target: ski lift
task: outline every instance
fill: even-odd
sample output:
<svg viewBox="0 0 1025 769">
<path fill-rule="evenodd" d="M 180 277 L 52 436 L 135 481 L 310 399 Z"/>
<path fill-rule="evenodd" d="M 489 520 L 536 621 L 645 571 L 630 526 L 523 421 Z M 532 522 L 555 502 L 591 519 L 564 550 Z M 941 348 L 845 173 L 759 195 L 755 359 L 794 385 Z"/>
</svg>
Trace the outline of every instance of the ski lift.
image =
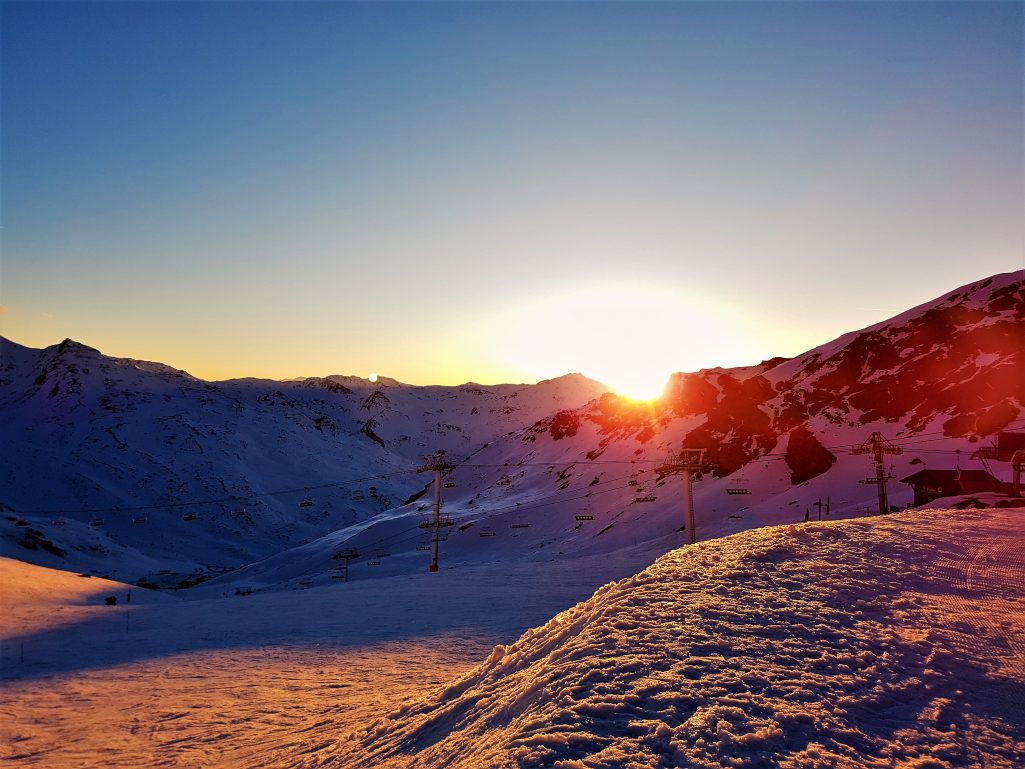
<svg viewBox="0 0 1025 769">
<path fill-rule="evenodd" d="M 374 558 L 379 559 L 383 558 L 390 557 L 390 553 L 383 552 L 385 553 L 380 553 L 373 556 Z"/>
<path fill-rule="evenodd" d="M 93 519 L 88 523 L 92 527 L 102 527 L 105 522 L 103 519 Z"/>
<path fill-rule="evenodd" d="M 632 503 L 641 503 L 652 502 L 656 500 L 658 496 L 650 495 L 646 495 L 648 496 L 637 497 L 632 500 Z"/>
<path fill-rule="evenodd" d="M 132 524 L 143 524 L 147 523 L 148 519 L 146 516 L 140 516 L 132 519 Z"/>
<path fill-rule="evenodd" d="M 416 546 L 416 550 L 419 551 L 429 551 L 432 549 L 431 546 L 423 545 L 425 546 Z"/>
<path fill-rule="evenodd" d="M 445 515 L 440 517 L 438 523 L 438 527 L 449 527 L 454 525 L 454 522 L 450 516 Z M 417 527 L 427 529 L 435 526 L 433 517 L 425 517 Z"/>
<path fill-rule="evenodd" d="M 529 528 L 531 524 L 529 523 L 514 523 L 516 524 L 511 524 L 510 528 L 517 529 Z"/>
<path fill-rule="evenodd" d="M 738 488 L 728 488 L 725 490 L 727 495 L 749 495 L 753 492 L 746 488 L 740 487 Z"/>
<path fill-rule="evenodd" d="M 483 531 L 479 533 L 480 538 L 481 537 L 494 537 L 496 536 L 496 532 L 492 531 Z"/>
<path fill-rule="evenodd" d="M 637 486 L 638 484 L 638 480 L 634 479 L 632 479 L 628 481 L 628 485 L 631 486 Z"/>
<path fill-rule="evenodd" d="M 743 515 L 734 515 L 732 514 L 727 516 L 730 519 L 743 519 Z"/>
<path fill-rule="evenodd" d="M 380 566 L 382 562 L 378 561 L 368 561 L 367 564 L 369 566 Z"/>
<path fill-rule="evenodd" d="M 194 513 L 188 513 L 182 516 L 182 521 L 192 521 L 197 520 L 198 516 Z"/>
<path fill-rule="evenodd" d="M 448 481 L 443 484 L 444 489 L 445 488 L 455 488 L 457 484 L 453 481 Z"/>
<path fill-rule="evenodd" d="M 346 575 L 343 573 L 332 573 L 331 575 L 331 579 L 336 580 L 342 580 L 346 579 Z"/>
<path fill-rule="evenodd" d="M 575 518 L 578 521 L 592 521 L 596 518 L 592 515 L 576 515 Z"/>
<path fill-rule="evenodd" d="M 314 506 L 314 501 L 312 497 L 306 497 L 300 501 L 299 506 L 301 508 L 306 508 Z"/>
</svg>

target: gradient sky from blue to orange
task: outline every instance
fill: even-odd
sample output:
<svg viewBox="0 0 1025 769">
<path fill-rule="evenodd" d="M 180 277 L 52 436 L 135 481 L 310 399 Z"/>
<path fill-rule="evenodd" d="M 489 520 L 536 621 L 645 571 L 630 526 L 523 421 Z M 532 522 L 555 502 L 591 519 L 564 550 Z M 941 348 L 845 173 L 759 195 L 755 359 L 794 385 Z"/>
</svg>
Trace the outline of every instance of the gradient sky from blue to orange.
<svg viewBox="0 0 1025 769">
<path fill-rule="evenodd" d="M 0 268 L 0 334 L 36 347 L 72 337 L 112 354 L 162 360 L 207 378 L 379 372 L 414 383 L 528 381 L 573 370 L 615 380 L 617 367 L 673 371 L 795 354 L 980 277 L 1025 266 L 1022 3 L 618 4 L 4 3 L 0 20 L 3 258 Z"/>
</svg>

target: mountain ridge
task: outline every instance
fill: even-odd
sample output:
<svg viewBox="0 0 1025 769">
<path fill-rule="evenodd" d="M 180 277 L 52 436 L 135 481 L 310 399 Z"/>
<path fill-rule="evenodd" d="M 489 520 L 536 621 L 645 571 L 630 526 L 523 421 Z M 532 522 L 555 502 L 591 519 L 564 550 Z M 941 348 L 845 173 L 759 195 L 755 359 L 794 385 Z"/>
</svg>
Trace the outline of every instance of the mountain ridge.
<svg viewBox="0 0 1025 769">
<path fill-rule="evenodd" d="M 529 385 L 401 385 L 335 375 L 287 381 L 248 379 L 207 382 L 163 364 L 108 357 L 72 339 L 36 352 L 12 342 L 0 342 L 0 413 L 15 439 L 0 447 L 0 502 L 10 510 L 0 529 L 5 549 L 41 563 L 96 570 L 115 564 L 134 578 L 165 570 L 179 575 L 286 559 L 291 548 L 302 547 L 301 563 L 283 566 L 288 574 L 327 574 L 330 547 L 415 539 L 429 477 L 414 474 L 424 455 L 443 448 L 461 463 L 446 482 L 445 510 L 461 523 L 445 546 L 449 558 L 542 557 L 549 553 L 601 551 L 640 541 L 665 549 L 678 535 L 680 516 L 673 478 L 653 471 L 665 455 L 682 447 L 704 448 L 711 467 L 705 482 L 695 485 L 702 538 L 795 519 L 818 499 L 831 498 L 833 516 L 862 515 L 873 503 L 875 489 L 857 483 L 871 470 L 865 460 L 849 454 L 875 430 L 900 443 L 925 435 L 892 463 L 901 472 L 968 459 L 982 440 L 1025 419 L 1025 273 L 1015 272 L 975 281 L 879 323 L 854 331 L 792 358 L 771 358 L 751 366 L 672 374 L 662 397 L 651 403 L 630 401 L 577 373 Z M 497 547 L 477 537 L 480 527 L 508 526 L 523 526 Z M 415 553 L 381 563 L 381 570 L 416 568 Z M 895 486 L 890 499 L 898 506 L 910 498 L 910 491 Z"/>
</svg>

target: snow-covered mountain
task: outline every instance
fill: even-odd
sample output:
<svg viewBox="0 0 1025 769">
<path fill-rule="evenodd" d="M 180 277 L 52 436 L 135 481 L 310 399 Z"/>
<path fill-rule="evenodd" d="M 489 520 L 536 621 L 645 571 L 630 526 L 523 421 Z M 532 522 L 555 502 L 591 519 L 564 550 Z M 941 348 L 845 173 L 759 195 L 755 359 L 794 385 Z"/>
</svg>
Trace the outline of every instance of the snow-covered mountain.
<svg viewBox="0 0 1025 769">
<path fill-rule="evenodd" d="M 488 442 L 561 409 L 583 405 L 607 388 L 576 373 L 531 385 L 416 387 L 382 377 L 375 382 L 355 377 L 333 376 L 284 382 L 254 379 L 208 382 L 159 363 L 113 358 L 71 340 L 38 351 L 0 338 L 0 418 L 6 438 L 0 446 L 0 500 L 5 553 L 33 561 L 168 583 L 168 575 L 242 564 L 380 513 L 423 489 L 427 479 L 409 471 L 422 456 L 441 447 L 456 457 L 472 455 Z"/>
<path fill-rule="evenodd" d="M 659 474 L 657 468 L 667 454 L 684 446 L 706 448 L 711 470 L 694 486 L 698 538 L 716 537 L 763 525 L 794 522 L 819 515 L 818 500 L 831 517 L 852 517 L 876 512 L 876 486 L 860 483 L 875 474 L 870 456 L 850 454 L 877 430 L 904 453 L 886 456 L 890 503 L 902 507 L 912 500 L 911 488 L 896 481 L 922 468 L 982 468 L 973 454 L 1003 428 L 1025 430 L 1025 275 L 1021 272 L 998 275 L 958 289 L 882 323 L 849 334 L 790 360 L 773 359 L 754 366 L 674 375 L 662 400 L 639 404 L 608 393 L 579 408 L 562 410 L 492 442 L 447 476 L 444 511 L 454 519 L 442 545 L 442 566 L 501 559 L 548 559 L 611 551 L 646 543 L 654 556 L 685 542 L 683 481 Z M 370 521 L 275 556 L 214 583 L 240 582 L 253 587 L 329 582 L 338 563 L 331 558 L 344 545 L 364 554 L 349 570 L 353 579 L 425 567 L 429 532 L 416 527 L 426 512 L 419 503 L 388 511 Z M 1010 475 L 1007 463 L 989 463 L 1000 478 Z"/>
<path fill-rule="evenodd" d="M 112 358 L 70 341 L 35 351 L 5 341 L 0 349 L 0 415 L 11 437 L 3 446 L 0 502 L 12 509 L 1 522 L 8 554 L 42 563 L 160 581 L 158 571 L 181 573 L 254 564 L 212 582 L 209 589 L 328 582 L 337 574 L 339 547 L 353 547 L 362 553 L 349 570 L 353 579 L 424 568 L 429 534 L 419 526 L 427 509 L 426 477 L 413 471 L 423 454 L 442 448 L 462 463 L 446 475 L 444 512 L 454 520 L 442 545 L 442 566 L 514 558 L 548 559 L 610 551 L 646 543 L 656 555 L 682 543 L 683 502 L 681 479 L 656 472 L 662 459 L 682 446 L 706 449 L 710 470 L 695 486 L 698 537 L 705 538 L 819 514 L 813 503 L 829 500 L 832 517 L 859 515 L 874 509 L 876 489 L 858 482 L 875 473 L 868 457 L 849 453 L 877 430 L 904 452 L 886 457 L 897 479 L 923 467 L 981 467 L 971 454 L 1003 428 L 1025 428 L 1025 288 L 1021 271 L 967 285 L 882 323 L 841 337 L 793 359 L 773 359 L 749 367 L 674 374 L 663 397 L 654 403 L 629 402 L 578 374 L 525 386 L 418 387 L 338 376 L 291 381 L 241 380 L 209 383 L 159 364 Z M 907 487 L 890 483 L 890 502 L 902 506 L 912 498 Z"/>
</svg>

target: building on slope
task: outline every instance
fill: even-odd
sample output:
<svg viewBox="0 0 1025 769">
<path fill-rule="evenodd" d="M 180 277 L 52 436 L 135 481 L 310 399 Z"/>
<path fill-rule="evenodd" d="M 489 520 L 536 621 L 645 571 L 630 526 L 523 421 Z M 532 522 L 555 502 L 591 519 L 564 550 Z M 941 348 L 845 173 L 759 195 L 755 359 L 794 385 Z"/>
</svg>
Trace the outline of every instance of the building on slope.
<svg viewBox="0 0 1025 769">
<path fill-rule="evenodd" d="M 1009 493 L 1010 485 L 999 480 L 988 472 L 980 470 L 940 469 L 923 469 L 899 481 L 910 485 L 914 492 L 913 506 L 920 506 L 942 497 L 989 492 Z"/>
</svg>

